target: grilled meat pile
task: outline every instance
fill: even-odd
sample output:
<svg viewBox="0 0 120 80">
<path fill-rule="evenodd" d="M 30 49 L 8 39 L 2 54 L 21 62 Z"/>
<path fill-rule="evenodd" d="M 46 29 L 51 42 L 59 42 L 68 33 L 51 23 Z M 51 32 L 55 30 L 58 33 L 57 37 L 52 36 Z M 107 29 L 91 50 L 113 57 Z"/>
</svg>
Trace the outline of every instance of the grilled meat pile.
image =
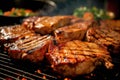
<svg viewBox="0 0 120 80">
<path fill-rule="evenodd" d="M 112 59 L 110 55 L 111 53 L 111 49 L 114 49 L 112 53 L 117 53 L 119 52 L 120 40 L 119 32 L 112 28 L 109 29 L 107 26 L 109 24 L 105 24 L 104 21 L 100 23 L 100 27 L 97 21 L 89 20 L 84 20 L 84 19 L 72 16 L 45 16 L 41 17 L 35 16 L 34 17 L 30 17 L 23 20 L 23 21 L 20 25 L 16 25 L 5 27 L 1 27 L 0 30 L 0 45 L 4 45 L 4 50 L 7 51 L 11 58 L 19 60 L 27 60 L 36 63 L 38 63 L 45 60 L 48 61 L 49 65 L 52 67 L 53 71 L 57 72 L 62 75 L 65 76 L 75 76 L 79 75 L 88 74 L 95 70 L 97 66 L 105 65 L 107 70 L 112 68 L 114 64 L 112 64 Z"/>
</svg>

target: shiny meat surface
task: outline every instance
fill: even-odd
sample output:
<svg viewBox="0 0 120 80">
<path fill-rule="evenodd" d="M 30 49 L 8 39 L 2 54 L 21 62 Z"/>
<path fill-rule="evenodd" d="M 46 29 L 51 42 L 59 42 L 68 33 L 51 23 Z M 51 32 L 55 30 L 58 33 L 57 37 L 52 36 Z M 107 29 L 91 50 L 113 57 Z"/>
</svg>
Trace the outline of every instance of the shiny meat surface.
<svg viewBox="0 0 120 80">
<path fill-rule="evenodd" d="M 115 54 L 120 52 L 120 32 L 118 30 L 114 30 L 118 28 L 116 27 L 109 27 L 109 25 L 108 25 L 104 23 L 105 24 L 100 25 L 102 26 L 94 27 L 90 28 L 87 32 L 86 38 L 87 36 L 87 41 L 91 42 L 95 42 L 96 43 L 104 46 L 108 48 L 108 51 L 112 52 L 110 53 L 115 53 Z"/>
<path fill-rule="evenodd" d="M 26 28 L 20 25 L 14 25 L 12 26 L 8 26 L 0 27 L 0 44 L 8 43 L 13 42 L 20 38 L 21 38 L 26 35 L 27 38 L 27 36 L 36 35 L 33 33 L 35 32 L 31 30 L 31 31 L 26 29 Z"/>
<path fill-rule="evenodd" d="M 111 62 L 112 60 L 110 56 L 108 51 L 104 48 L 94 43 L 86 42 L 82 42 L 78 40 L 72 40 L 74 41 L 69 41 L 65 43 L 61 44 L 60 44 L 57 46 L 50 46 L 49 51 L 46 55 L 46 57 L 50 63 L 52 68 L 53 68 L 53 70 L 64 76 L 75 76 L 79 75 L 88 74 L 92 72 L 98 65 L 102 65 L 103 64 L 105 65 L 107 69 L 109 69 L 113 67 L 113 64 Z"/>
<path fill-rule="evenodd" d="M 72 40 L 83 40 L 85 36 L 85 32 L 86 33 L 88 28 L 89 28 L 90 25 L 87 24 L 87 22 L 79 22 L 66 26 L 59 28 L 54 31 L 55 39 L 56 39 L 58 43 L 66 42 Z"/>
<path fill-rule="evenodd" d="M 106 25 L 113 30 L 119 33 L 120 33 L 120 20 L 102 20 L 101 23 L 102 24 Z"/>
<path fill-rule="evenodd" d="M 24 21 L 23 24 L 24 25 L 29 28 L 34 30 L 36 32 L 42 34 L 48 34 L 52 32 L 53 31 L 58 28 L 66 25 L 70 23 L 71 17 L 67 16 L 53 16 L 49 17 L 51 16 L 47 17 L 49 16 L 46 16 L 42 17 L 38 17 L 36 20 L 36 18 L 32 20 L 32 19 L 31 17 L 29 21 L 29 18 Z"/>
<path fill-rule="evenodd" d="M 10 47 L 8 49 L 8 53 L 10 56 L 11 57 L 14 59 L 19 60 L 27 60 L 33 62 L 37 62 L 35 63 L 42 61 L 44 58 L 44 56 L 47 51 L 48 47 L 52 40 L 52 36 L 46 35 L 43 36 L 35 35 L 33 36 L 32 36 L 28 38 L 23 38 L 18 40 L 14 43 L 10 43 L 8 47 Z"/>
<path fill-rule="evenodd" d="M 50 17 L 48 16 L 41 17 L 35 16 L 31 17 L 29 17 L 23 20 L 22 25 L 31 30 L 33 29 L 35 25 L 48 18 Z"/>
</svg>

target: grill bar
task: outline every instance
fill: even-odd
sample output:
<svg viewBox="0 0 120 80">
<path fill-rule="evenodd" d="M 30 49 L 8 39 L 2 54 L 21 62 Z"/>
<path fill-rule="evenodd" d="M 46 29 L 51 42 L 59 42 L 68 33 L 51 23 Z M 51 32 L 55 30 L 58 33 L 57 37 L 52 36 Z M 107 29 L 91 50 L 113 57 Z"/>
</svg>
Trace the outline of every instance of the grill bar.
<svg viewBox="0 0 120 80">
<path fill-rule="evenodd" d="M 28 80 L 37 80 L 35 79 L 40 80 L 44 80 L 42 79 L 48 80 L 53 79 L 51 80 L 56 79 L 58 78 L 53 76 L 52 76 L 45 73 L 38 73 L 36 74 L 34 70 L 34 72 L 30 72 L 26 70 L 24 70 L 24 65 L 23 67 L 22 65 L 23 69 L 22 67 L 21 69 L 21 65 L 17 65 L 13 62 L 12 61 L 9 57 L 8 54 L 0 51 L 0 80 L 5 80 L 5 78 L 11 78 L 13 80 L 17 80 L 15 79 L 20 80 L 23 78 L 27 79 Z M 42 77 L 44 76 L 47 78 Z M 29 68 L 28 69 L 29 71 Z"/>
<path fill-rule="evenodd" d="M 0 68 L 0 72 L 2 70 L 6 72 L 9 72 L 10 74 L 12 73 L 13 74 L 15 75 L 16 73 L 14 73 L 14 72 L 18 72 L 25 75 L 28 75 L 29 76 L 37 78 L 42 79 L 42 77 L 30 73 L 22 70 L 20 70 L 16 68 L 13 68 L 14 67 L 8 66 L 0 63 L 0 67 L 3 67 L 3 68 Z M 31 80 L 31 78 L 26 76 L 23 77 L 27 78 Z M 44 74 L 46 76 L 52 77 L 46 74 Z M 9 76 L 9 77 L 14 78 L 8 75 L 5 76 Z M 8 70 L 11 70 L 11 71 L 8 71 Z M 13 73 L 12 71 L 14 71 Z M 53 76 L 52 78 L 54 78 Z M 6 70 L 6 69 L 8 69 Z M 4 69 L 3 69 L 4 68 Z M 5 74 L 4 75 L 5 75 Z M 42 74 L 43 75 L 43 74 Z M 21 76 L 21 75 L 20 76 Z M 47 80 L 47 79 L 46 79 Z"/>
<path fill-rule="evenodd" d="M 25 71 L 17 69 L 18 68 L 15 68 L 11 67 L 15 65 L 8 66 L 4 64 L 1 64 L 0 62 L 0 67 L 3 67 L 1 68 L 0 68 L 0 72 L 1 70 L 7 72 L 11 74 L 11 72 L 14 76 L 16 73 L 17 72 L 18 72 L 22 74 L 27 74 L 25 75 L 32 76 L 37 78 L 41 78 L 42 80 L 42 77 L 35 75 Z M 27 78 L 27 76 L 24 77 Z M 8 76 L 10 75 L 5 75 Z M 10 77 L 12 78 L 11 75 Z M 9 71 L 8 72 L 8 70 L 9 70 Z M 13 71 L 15 72 L 12 72 Z M 29 78 L 28 77 L 28 79 L 29 79 Z"/>
<path fill-rule="evenodd" d="M 14 71 L 18 72 L 32 76 L 39 78 L 43 78 L 42 77 L 35 75 L 25 71 L 21 70 L 20 70 L 16 68 L 11 67 L 0 63 L 0 66 L 6 68 L 10 70 L 16 70 Z M 51 76 L 44 73 L 40 73 L 41 75 L 45 75 L 45 76 L 57 79 L 57 78 Z M 2 70 L 1 67 L 0 69 Z M 11 73 L 13 73 L 12 71 Z"/>
<path fill-rule="evenodd" d="M 1 76 L 3 75 L 7 77 L 9 77 L 13 79 L 17 79 L 16 78 L 5 73 L 0 72 Z"/>
<path fill-rule="evenodd" d="M 0 68 L 1 71 L 4 71 L 9 73 L 13 75 L 17 75 L 17 74 L 12 71 L 9 71 L 3 68 Z M 32 80 L 32 78 L 31 77 L 28 77 L 24 75 L 25 78 Z M 11 77 L 11 78 L 16 79 L 16 77 L 9 76 L 9 77 Z M 5 75 L 6 76 L 6 74 L 4 72 L 3 75 Z M 18 74 L 18 75 L 20 75 Z M 7 75 L 8 76 L 8 75 Z"/>
<path fill-rule="evenodd" d="M 10 59 L 4 57 L 0 57 L 3 61 L 10 61 Z"/>
<path fill-rule="evenodd" d="M 4 80 L 4 78 L 0 77 L 0 80 Z"/>
<path fill-rule="evenodd" d="M 14 65 L 12 63 L 3 61 L 4 60 L 0 60 L 0 62 L 5 64 Z"/>
</svg>

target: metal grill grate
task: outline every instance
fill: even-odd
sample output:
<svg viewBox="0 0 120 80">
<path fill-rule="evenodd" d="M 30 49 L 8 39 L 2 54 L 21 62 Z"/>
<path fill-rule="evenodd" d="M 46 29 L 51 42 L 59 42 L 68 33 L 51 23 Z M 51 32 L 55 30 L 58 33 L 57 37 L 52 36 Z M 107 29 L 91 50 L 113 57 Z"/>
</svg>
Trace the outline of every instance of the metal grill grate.
<svg viewBox="0 0 120 80">
<path fill-rule="evenodd" d="M 17 61 L 17 63 L 12 60 L 8 55 L 6 52 L 2 52 L 0 47 L 0 80 L 56 80 L 61 79 L 59 80 L 63 79 L 61 80 L 65 79 L 59 76 L 61 75 L 58 75 L 55 73 L 49 70 L 51 68 L 46 69 L 48 68 L 44 66 L 45 64 L 40 66 L 32 64 L 27 63 L 29 64 L 23 63 L 23 62 L 19 64 Z M 115 65 L 114 69 L 110 70 L 105 70 L 104 68 L 102 69 L 94 70 L 96 71 L 91 74 L 94 76 L 85 77 L 87 76 L 82 77 L 84 76 L 80 76 L 73 78 L 69 79 L 72 80 L 77 80 L 75 79 L 79 80 L 77 79 L 86 80 L 120 80 L 120 59 L 118 58 L 113 58 L 113 60 L 115 64 Z M 35 71 L 40 70 L 41 72 L 39 73 Z"/>
<path fill-rule="evenodd" d="M 7 80 L 5 79 L 14 80 L 22 80 L 23 78 L 27 80 L 45 80 L 43 79 L 47 80 L 56 79 L 58 78 L 44 73 L 37 73 L 35 72 L 36 70 L 35 66 L 31 66 L 30 64 L 30 67 L 27 67 L 20 64 L 19 66 L 19 64 L 17 65 L 13 62 L 11 60 L 7 54 L 8 53 L 2 52 L 0 50 L 0 80 Z"/>
</svg>

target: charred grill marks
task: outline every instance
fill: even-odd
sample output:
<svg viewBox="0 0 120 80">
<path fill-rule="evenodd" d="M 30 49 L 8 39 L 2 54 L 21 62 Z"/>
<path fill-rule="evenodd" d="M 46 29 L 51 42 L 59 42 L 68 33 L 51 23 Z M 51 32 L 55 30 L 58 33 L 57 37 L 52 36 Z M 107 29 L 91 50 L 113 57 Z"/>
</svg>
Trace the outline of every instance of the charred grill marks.
<svg viewBox="0 0 120 80">
<path fill-rule="evenodd" d="M 112 67 L 113 66 L 111 62 L 111 57 L 109 56 L 109 52 L 105 49 L 94 43 L 84 42 L 82 42 L 78 40 L 72 40 L 74 41 L 69 41 L 62 44 L 64 45 L 59 44 L 59 45 L 53 48 L 53 50 L 47 53 L 46 56 L 48 60 L 51 64 L 53 69 L 54 70 L 61 74 L 63 73 L 64 76 L 73 76 L 77 75 L 84 74 L 88 73 L 94 70 L 97 65 L 102 65 L 99 63 L 107 64 L 105 63 L 109 63 L 109 65 L 104 65 L 108 68 Z M 69 70 L 72 73 L 68 73 Z M 77 72 L 74 70 L 78 70 Z M 84 68 L 81 67 L 85 66 L 84 67 Z M 63 72 L 64 70 L 64 74 Z"/>
<path fill-rule="evenodd" d="M 108 48 L 108 52 L 109 51 L 112 53 L 119 53 L 120 51 L 119 52 L 120 40 L 120 36 L 119 32 L 115 32 L 117 31 L 111 29 L 109 26 L 105 25 L 100 25 L 102 26 L 94 27 L 90 28 L 87 32 L 87 40 L 90 42 L 94 42 L 103 46 L 107 47 Z M 110 47 L 111 46 L 113 47 Z"/>
<path fill-rule="evenodd" d="M 36 49 L 37 49 L 43 46 L 43 44 L 44 46 L 46 42 L 47 44 L 47 40 L 48 41 L 50 37 L 47 35 L 43 36 L 34 36 L 24 40 L 20 40 L 15 42 L 15 44 L 19 49 L 25 51 L 23 52 L 28 52 L 29 53 L 35 50 Z"/>
</svg>

